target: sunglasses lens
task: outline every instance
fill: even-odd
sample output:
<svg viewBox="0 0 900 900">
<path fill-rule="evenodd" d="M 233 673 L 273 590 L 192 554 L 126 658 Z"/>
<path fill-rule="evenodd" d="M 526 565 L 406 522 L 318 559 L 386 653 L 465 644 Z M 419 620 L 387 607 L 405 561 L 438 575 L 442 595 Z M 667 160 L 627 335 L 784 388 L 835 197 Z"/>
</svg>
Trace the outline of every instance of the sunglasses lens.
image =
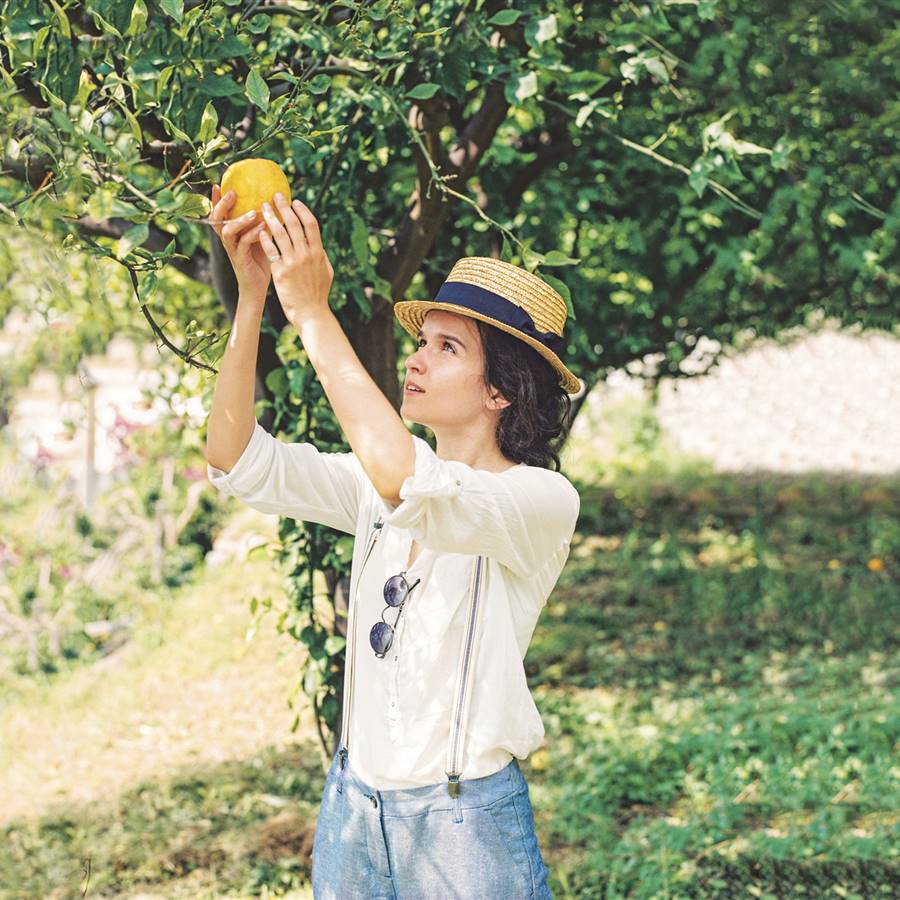
<svg viewBox="0 0 900 900">
<path fill-rule="evenodd" d="M 393 628 L 389 624 L 382 621 L 375 624 L 370 631 L 370 645 L 377 654 L 382 655 L 388 651 L 392 643 L 393 633 Z"/>
<path fill-rule="evenodd" d="M 408 586 L 405 577 L 401 575 L 394 575 L 386 583 L 384 589 L 384 594 L 385 602 L 392 607 L 396 607 L 402 603 L 406 596 L 408 591 Z"/>
</svg>

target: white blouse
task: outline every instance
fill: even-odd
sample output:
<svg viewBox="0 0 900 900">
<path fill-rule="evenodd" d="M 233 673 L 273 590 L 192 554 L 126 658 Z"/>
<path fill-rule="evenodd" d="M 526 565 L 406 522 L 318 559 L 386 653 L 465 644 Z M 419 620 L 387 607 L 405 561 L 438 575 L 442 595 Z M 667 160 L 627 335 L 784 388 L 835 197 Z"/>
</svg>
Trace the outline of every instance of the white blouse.
<svg viewBox="0 0 900 900">
<path fill-rule="evenodd" d="M 496 474 L 457 461 L 440 459 L 426 441 L 414 435 L 415 471 L 400 487 L 401 504 L 394 508 L 378 494 L 354 453 L 324 453 L 310 443 L 287 443 L 272 436 L 257 422 L 247 447 L 229 473 L 207 464 L 210 484 L 259 511 L 322 524 L 356 536 L 352 560 L 344 698 L 348 703 L 351 662 L 355 667 L 348 733 L 342 736 L 349 749 L 351 764 L 365 782 L 379 790 L 424 786 L 447 781 L 446 765 L 454 690 L 473 566 L 476 556 L 485 556 L 480 623 L 475 645 L 468 719 L 464 737 L 461 778 L 465 780 L 496 773 L 514 757 L 523 759 L 543 743 L 544 726 L 527 685 L 523 661 L 539 615 L 566 562 L 580 507 L 579 493 L 562 473 L 523 463 Z M 405 575 L 409 584 L 421 579 L 404 603 L 391 648 L 383 658 L 377 658 L 368 640 L 371 627 L 382 618 L 394 625 L 398 610 L 385 604 L 383 591 L 386 579 L 405 570 L 413 539 L 420 544 L 420 552 Z M 364 567 L 363 560 L 378 518 L 385 523 Z"/>
</svg>

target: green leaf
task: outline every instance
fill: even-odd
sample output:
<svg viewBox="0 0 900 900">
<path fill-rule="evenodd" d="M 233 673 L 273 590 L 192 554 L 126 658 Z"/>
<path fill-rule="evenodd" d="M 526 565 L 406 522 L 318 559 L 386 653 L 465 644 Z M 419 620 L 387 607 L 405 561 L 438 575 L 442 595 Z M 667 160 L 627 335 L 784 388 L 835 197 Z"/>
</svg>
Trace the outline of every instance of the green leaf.
<svg viewBox="0 0 900 900">
<path fill-rule="evenodd" d="M 371 306 L 362 288 L 359 284 L 355 283 L 350 286 L 349 291 L 350 295 L 357 306 L 364 315 L 367 320 L 371 317 Z"/>
<path fill-rule="evenodd" d="M 152 299 L 158 285 L 158 278 L 155 272 L 146 272 L 139 280 L 139 295 L 142 301 L 145 303 Z"/>
<path fill-rule="evenodd" d="M 43 46 L 50 34 L 52 30 L 50 26 L 45 26 L 40 28 L 35 36 L 33 45 L 32 56 L 35 59 L 41 58 L 42 54 Z"/>
<path fill-rule="evenodd" d="M 434 29 L 430 31 L 422 32 L 416 32 L 412 35 L 414 40 L 419 40 L 428 37 L 432 37 L 441 35 L 450 30 L 450 26 L 445 26 Z"/>
<path fill-rule="evenodd" d="M 505 85 L 504 91 L 506 98 L 510 104 L 514 106 L 519 105 L 521 101 L 537 93 L 538 89 L 537 76 L 536 72 L 532 71 L 513 79 L 512 77 Z"/>
<path fill-rule="evenodd" d="M 280 397 L 285 395 L 287 387 L 287 374 L 285 368 L 281 367 L 268 372 L 265 381 L 266 386 L 274 396 Z"/>
<path fill-rule="evenodd" d="M 537 21 L 534 36 L 535 43 L 540 44 L 556 37 L 558 33 L 557 21 L 554 13 Z"/>
<path fill-rule="evenodd" d="M 522 263 L 524 268 L 528 271 L 533 273 L 535 269 L 540 265 L 544 258 L 542 254 L 536 252 L 527 247 L 523 249 L 522 256 Z"/>
<path fill-rule="evenodd" d="M 10 73 L 4 68 L 0 65 L 0 75 L 2 75 L 2 78 L 5 85 L 13 90 L 17 90 L 18 88 Z"/>
<path fill-rule="evenodd" d="M 56 126 L 62 130 L 70 134 L 74 134 L 75 127 L 70 118 L 63 112 L 54 108 L 50 113 L 50 117 Z"/>
<path fill-rule="evenodd" d="M 506 9 L 498 12 L 493 16 L 487 20 L 486 24 L 491 25 L 504 26 L 514 24 L 523 14 L 522 10 Z"/>
<path fill-rule="evenodd" d="M 749 141 L 739 140 L 735 140 L 732 146 L 735 153 L 739 155 L 754 154 L 767 154 L 773 152 L 768 148 L 764 147 Z"/>
<path fill-rule="evenodd" d="M 554 266 L 573 265 L 577 264 L 582 260 L 568 257 L 560 251 L 554 250 L 545 255 L 542 265 L 549 266 Z"/>
<path fill-rule="evenodd" d="M 392 286 L 390 282 L 377 275 L 374 270 L 374 266 L 369 268 L 368 276 L 372 283 L 373 288 L 376 294 L 381 297 L 389 300 L 393 303 L 393 295 Z"/>
<path fill-rule="evenodd" d="M 208 198 L 198 194 L 187 194 L 178 208 L 179 215 L 184 218 L 198 217 L 202 217 L 206 215 L 208 211 Z"/>
<path fill-rule="evenodd" d="M 218 113 L 212 101 L 209 101 L 204 108 L 198 133 L 198 140 L 202 143 L 206 143 L 210 141 L 217 132 L 218 124 Z"/>
<path fill-rule="evenodd" d="M 333 656 L 341 652 L 346 645 L 346 638 L 341 635 L 330 635 L 325 642 L 325 649 L 328 654 Z"/>
<path fill-rule="evenodd" d="M 149 227 L 146 222 L 137 224 L 127 230 L 117 242 L 115 252 L 120 258 L 126 256 L 134 247 L 141 246 L 147 240 L 149 233 Z"/>
<path fill-rule="evenodd" d="M 331 77 L 324 74 L 320 74 L 316 76 L 308 83 L 307 88 L 310 93 L 318 95 L 327 92 L 331 84 Z"/>
<path fill-rule="evenodd" d="M 138 148 L 143 147 L 143 138 L 141 128 L 136 118 L 127 107 L 123 104 L 120 108 L 137 143 Z"/>
<path fill-rule="evenodd" d="M 161 103 L 164 92 L 168 83 L 176 69 L 176 65 L 169 65 L 162 69 L 158 78 L 156 88 L 156 96 L 157 102 Z"/>
<path fill-rule="evenodd" d="M 106 33 L 110 33 L 119 38 L 123 38 L 124 36 L 121 30 L 112 22 L 107 19 L 94 7 L 89 13 L 100 22 L 101 30 Z M 122 27 L 127 29 L 127 23 L 122 22 Z M 124 9 L 124 4 L 120 9 Z M 109 13 L 114 13 L 111 9 Z M 129 17 L 130 19 L 130 10 Z"/>
<path fill-rule="evenodd" d="M 265 32 L 271 27 L 271 16 L 264 14 L 256 14 L 246 22 L 246 27 L 251 33 L 258 34 Z"/>
<path fill-rule="evenodd" d="M 539 277 L 544 280 L 562 296 L 565 301 L 568 315 L 572 320 L 576 320 L 575 312 L 569 288 L 563 281 L 556 277 L 542 272 Z"/>
<path fill-rule="evenodd" d="M 132 12 L 129 24 L 125 32 L 126 36 L 133 37 L 143 34 L 146 30 L 148 18 L 148 11 L 144 0 L 136 0 Z"/>
<path fill-rule="evenodd" d="M 688 182 L 692 189 L 697 193 L 698 197 L 702 195 L 708 183 L 709 177 L 709 173 L 712 167 L 708 160 L 703 157 L 699 157 L 691 167 Z"/>
<path fill-rule="evenodd" d="M 257 67 L 253 67 L 250 72 L 246 80 L 245 88 L 247 96 L 252 102 L 264 111 L 268 111 L 270 92 L 268 86 L 259 71 Z"/>
<path fill-rule="evenodd" d="M 221 75 L 207 74 L 203 81 L 192 81 L 197 87 L 203 95 L 214 98 L 218 97 L 241 98 L 244 93 L 243 87 L 227 75 Z"/>
<path fill-rule="evenodd" d="M 115 217 L 130 219 L 142 217 L 146 215 L 130 204 L 119 199 L 111 189 L 105 188 L 98 188 L 87 200 L 87 211 L 90 216 L 99 220 L 104 220 Z"/>
<path fill-rule="evenodd" d="M 168 116 L 161 114 L 160 117 L 172 135 L 178 139 L 187 143 L 193 146 L 193 143 L 188 135 L 183 131 L 172 123 Z"/>
<path fill-rule="evenodd" d="M 351 245 L 357 260 L 364 269 L 367 266 L 369 254 L 368 243 L 368 229 L 363 219 L 355 213 L 351 213 L 351 218 L 352 222 L 350 239 Z"/>
<path fill-rule="evenodd" d="M 178 25 L 181 25 L 183 20 L 183 12 L 184 4 L 183 0 L 160 0 L 160 5 L 164 11 L 176 21 Z"/>
<path fill-rule="evenodd" d="M 649 56 L 643 60 L 644 67 L 660 81 L 664 84 L 670 83 L 670 76 L 667 68 L 663 60 L 657 56 Z"/>
<path fill-rule="evenodd" d="M 54 10 L 54 12 L 59 23 L 62 34 L 66 39 L 71 39 L 71 31 L 68 19 L 56 0 L 50 0 Z"/>
<path fill-rule="evenodd" d="M 459 52 L 448 53 L 442 61 L 438 70 L 441 84 L 445 92 L 459 100 L 463 100 L 466 95 L 466 87 L 471 73 L 472 61 L 466 54 Z"/>
<path fill-rule="evenodd" d="M 697 12 L 700 20 L 711 20 L 715 17 L 716 7 L 718 0 L 699 0 Z"/>
<path fill-rule="evenodd" d="M 96 134 L 92 132 L 86 132 L 84 137 L 88 144 L 97 152 L 102 155 L 107 156 L 110 154 L 110 149 L 104 141 Z"/>
<path fill-rule="evenodd" d="M 795 146 L 788 140 L 786 136 L 781 136 L 772 149 L 771 161 L 772 167 L 778 170 L 782 170 L 787 168 L 789 164 L 789 156 Z"/>
<path fill-rule="evenodd" d="M 437 83 L 425 82 L 417 85 L 406 94 L 406 97 L 412 99 L 428 99 L 434 96 L 441 87 Z"/>
<path fill-rule="evenodd" d="M 577 114 L 575 122 L 576 127 L 581 128 L 585 123 L 595 108 L 593 102 L 581 106 Z"/>
</svg>

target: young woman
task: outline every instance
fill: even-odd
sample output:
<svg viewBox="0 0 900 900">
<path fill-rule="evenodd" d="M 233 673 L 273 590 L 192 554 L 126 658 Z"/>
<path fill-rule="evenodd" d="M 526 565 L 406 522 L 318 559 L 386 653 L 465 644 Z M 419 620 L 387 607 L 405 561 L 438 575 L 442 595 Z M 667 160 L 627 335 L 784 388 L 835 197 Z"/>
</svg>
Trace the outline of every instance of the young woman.
<svg viewBox="0 0 900 900">
<path fill-rule="evenodd" d="M 235 268 L 241 294 L 237 314 L 216 385 L 207 438 L 208 476 L 213 486 L 261 511 L 329 525 L 356 536 L 352 561 L 341 739 L 327 775 L 312 853 L 312 885 L 315 898 L 550 898 L 526 781 L 517 763 L 543 742 L 544 727 L 527 685 L 523 662 L 538 616 L 565 565 L 580 506 L 578 493 L 561 472 L 553 445 L 566 426 L 571 397 L 582 385 L 559 359 L 567 308 L 561 296 L 531 272 L 492 258 L 466 257 L 457 261 L 434 300 L 395 302 L 394 313 L 418 345 L 405 362 L 407 373 L 400 416 L 365 371 L 326 302 L 333 275 L 313 214 L 298 200 L 291 206 L 275 195 L 280 219 L 267 209 L 263 226 L 238 221 L 215 227 Z M 270 271 L 287 318 L 295 327 L 354 452 L 325 454 L 309 443 L 286 443 L 273 438 L 254 420 L 253 387 L 259 327 Z M 431 429 L 437 448 L 409 432 L 403 418 Z M 214 220 L 225 220 L 229 203 L 213 188 Z"/>
</svg>

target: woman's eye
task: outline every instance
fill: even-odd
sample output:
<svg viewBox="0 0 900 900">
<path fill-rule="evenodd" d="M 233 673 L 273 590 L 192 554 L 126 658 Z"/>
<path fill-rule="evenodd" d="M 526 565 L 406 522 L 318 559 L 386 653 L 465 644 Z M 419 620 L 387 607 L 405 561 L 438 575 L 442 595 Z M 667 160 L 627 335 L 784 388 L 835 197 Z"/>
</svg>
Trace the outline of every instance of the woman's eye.
<svg viewBox="0 0 900 900">
<path fill-rule="evenodd" d="M 450 342 L 445 341 L 443 346 L 447 347 L 449 346 L 455 355 L 455 350 Z M 417 341 L 417 346 L 421 346 L 421 344 L 425 339 L 420 337 Z"/>
</svg>

